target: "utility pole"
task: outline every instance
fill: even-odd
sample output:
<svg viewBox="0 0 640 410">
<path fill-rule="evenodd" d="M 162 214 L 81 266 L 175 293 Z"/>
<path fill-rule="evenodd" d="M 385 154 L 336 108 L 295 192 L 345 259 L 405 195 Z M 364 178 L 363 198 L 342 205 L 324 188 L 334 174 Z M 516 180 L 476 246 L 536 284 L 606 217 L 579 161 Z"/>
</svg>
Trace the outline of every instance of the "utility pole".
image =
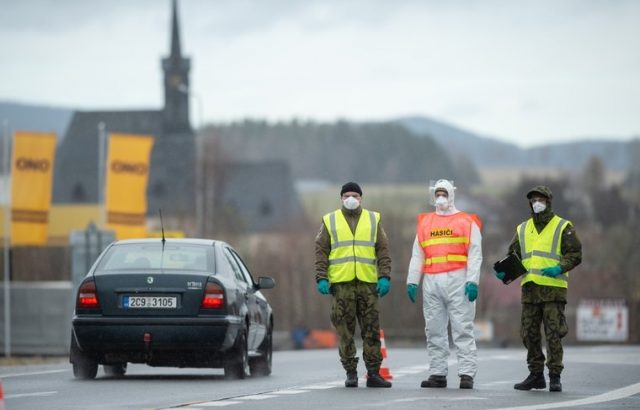
<svg viewBox="0 0 640 410">
<path fill-rule="evenodd" d="M 4 136 L 3 147 L 4 185 L 5 189 L 5 210 L 4 214 L 5 218 L 4 223 L 5 228 L 4 231 L 4 284 L 4 350 L 6 358 L 11 356 L 11 315 L 10 292 L 10 252 L 11 242 L 10 238 L 11 232 L 11 186 L 10 163 L 10 138 L 9 134 L 8 119 L 3 120 L 3 132 Z"/>
<path fill-rule="evenodd" d="M 177 88 L 178 91 L 192 98 L 196 101 L 198 115 L 197 120 L 196 132 L 194 136 L 195 154 L 195 197 L 196 215 L 195 228 L 196 236 L 201 238 L 204 237 L 206 230 L 204 229 L 205 221 L 205 209 L 206 197 L 205 193 L 207 176 L 204 161 L 206 157 L 204 150 L 205 150 L 204 136 L 200 134 L 204 126 L 203 111 L 203 102 L 201 96 L 193 91 L 185 84 L 180 84 Z"/>
</svg>

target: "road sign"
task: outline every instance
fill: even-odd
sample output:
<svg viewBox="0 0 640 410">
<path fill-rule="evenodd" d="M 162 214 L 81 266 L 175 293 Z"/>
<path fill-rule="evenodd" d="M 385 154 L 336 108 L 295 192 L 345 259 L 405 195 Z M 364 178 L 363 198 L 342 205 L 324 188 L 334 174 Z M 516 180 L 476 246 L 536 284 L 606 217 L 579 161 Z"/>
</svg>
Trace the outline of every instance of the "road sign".
<svg viewBox="0 0 640 410">
<path fill-rule="evenodd" d="M 577 312 L 577 339 L 580 341 L 594 341 L 625 342 L 628 338 L 628 309 L 624 300 L 608 299 L 600 300 L 584 300 L 580 302 Z"/>
</svg>

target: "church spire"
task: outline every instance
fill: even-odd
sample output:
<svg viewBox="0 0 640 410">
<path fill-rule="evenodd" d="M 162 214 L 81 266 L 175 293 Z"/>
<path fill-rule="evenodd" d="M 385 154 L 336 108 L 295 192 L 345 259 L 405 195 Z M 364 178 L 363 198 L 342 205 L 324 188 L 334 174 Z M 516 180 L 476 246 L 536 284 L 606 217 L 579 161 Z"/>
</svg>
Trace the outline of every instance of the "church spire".
<svg viewBox="0 0 640 410">
<path fill-rule="evenodd" d="M 171 33 L 171 47 L 169 56 L 162 60 L 162 66 L 164 73 L 165 103 L 163 112 L 164 122 L 164 129 L 168 132 L 181 132 L 191 130 L 189 119 L 189 83 L 190 59 L 183 57 L 181 51 L 179 31 L 178 8 L 177 0 L 172 0 Z"/>
<path fill-rule="evenodd" d="M 172 0 L 172 22 L 171 45 L 171 50 L 170 57 L 176 58 L 180 58 L 181 56 L 180 38 L 179 31 L 179 25 L 177 7 L 177 0 Z"/>
</svg>

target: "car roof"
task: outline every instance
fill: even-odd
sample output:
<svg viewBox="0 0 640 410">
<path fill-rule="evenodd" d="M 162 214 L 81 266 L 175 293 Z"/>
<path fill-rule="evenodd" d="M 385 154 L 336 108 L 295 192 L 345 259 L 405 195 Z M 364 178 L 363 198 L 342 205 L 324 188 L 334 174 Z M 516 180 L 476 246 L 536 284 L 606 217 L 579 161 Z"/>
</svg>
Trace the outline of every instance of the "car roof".
<svg viewBox="0 0 640 410">
<path fill-rule="evenodd" d="M 217 244 L 226 245 L 226 243 L 221 241 L 213 240 L 209 239 L 187 238 L 166 238 L 166 244 L 179 244 L 200 245 L 204 245 L 209 246 Z M 160 243 L 162 238 L 141 238 L 139 239 L 130 239 L 115 241 L 113 245 L 140 244 Z"/>
</svg>

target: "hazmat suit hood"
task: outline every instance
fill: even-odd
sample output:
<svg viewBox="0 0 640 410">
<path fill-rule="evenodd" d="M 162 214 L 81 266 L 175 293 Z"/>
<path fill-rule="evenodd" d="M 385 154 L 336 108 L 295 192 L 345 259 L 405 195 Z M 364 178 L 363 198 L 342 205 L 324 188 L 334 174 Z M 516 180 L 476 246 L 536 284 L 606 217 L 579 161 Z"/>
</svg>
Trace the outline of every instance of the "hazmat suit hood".
<svg viewBox="0 0 640 410">
<path fill-rule="evenodd" d="M 546 225 L 550 221 L 554 214 L 552 207 L 552 200 L 553 196 L 552 192 L 550 188 L 545 186 L 540 185 L 531 189 L 526 195 L 528 202 L 531 214 L 535 224 L 539 224 Z M 533 210 L 532 205 L 530 202 L 531 197 L 536 194 L 545 197 L 547 200 L 547 205 L 545 210 L 537 214 Z"/>
<path fill-rule="evenodd" d="M 455 206 L 455 188 L 452 182 L 448 180 L 444 179 L 439 179 L 430 190 L 430 195 L 432 195 L 431 201 L 435 204 L 436 197 L 435 195 L 437 191 L 442 190 L 446 191 L 448 195 L 448 206 L 446 209 L 442 210 L 436 207 L 436 214 L 441 215 L 451 215 L 459 212 Z"/>
</svg>

